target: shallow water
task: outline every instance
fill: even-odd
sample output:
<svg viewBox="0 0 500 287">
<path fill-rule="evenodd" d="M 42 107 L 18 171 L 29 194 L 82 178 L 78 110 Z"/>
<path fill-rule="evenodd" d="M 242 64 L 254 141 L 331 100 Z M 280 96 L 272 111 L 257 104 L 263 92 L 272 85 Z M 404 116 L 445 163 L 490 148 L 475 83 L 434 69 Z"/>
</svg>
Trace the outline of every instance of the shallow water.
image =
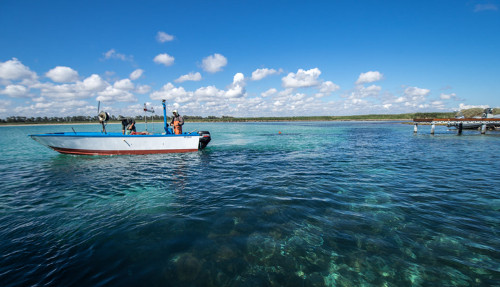
<svg viewBox="0 0 500 287">
<path fill-rule="evenodd" d="M 27 134 L 70 131 L 99 131 L 99 125 L 0 127 L 2 152 L 0 171 L 3 183 L 0 187 L 0 280 L 3 286 L 53 285 L 66 286 L 123 286 L 498 286 L 500 275 L 500 133 L 491 132 L 486 135 L 468 131 L 459 136 L 438 126 L 434 136 L 423 126 L 415 136 L 411 125 L 381 122 L 282 122 L 276 123 L 186 123 L 184 130 L 210 130 L 213 140 L 203 152 L 180 154 L 117 156 L 79 156 L 61 155 L 31 140 Z M 110 125 L 107 130 L 118 132 L 120 125 Z M 158 124 L 153 128 L 159 132 L 162 127 Z"/>
</svg>

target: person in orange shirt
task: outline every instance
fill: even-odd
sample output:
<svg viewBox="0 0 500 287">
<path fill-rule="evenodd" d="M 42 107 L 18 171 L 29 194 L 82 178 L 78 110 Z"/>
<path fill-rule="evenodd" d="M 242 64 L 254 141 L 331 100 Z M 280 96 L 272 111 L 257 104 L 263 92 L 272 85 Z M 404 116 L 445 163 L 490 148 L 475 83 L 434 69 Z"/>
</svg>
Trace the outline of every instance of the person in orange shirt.
<svg viewBox="0 0 500 287">
<path fill-rule="evenodd" d="M 182 116 L 179 115 L 177 110 L 173 110 L 173 117 L 170 123 L 170 125 L 172 125 L 174 129 L 174 133 L 177 134 L 182 134 L 182 125 L 184 124 L 184 120 Z"/>
</svg>

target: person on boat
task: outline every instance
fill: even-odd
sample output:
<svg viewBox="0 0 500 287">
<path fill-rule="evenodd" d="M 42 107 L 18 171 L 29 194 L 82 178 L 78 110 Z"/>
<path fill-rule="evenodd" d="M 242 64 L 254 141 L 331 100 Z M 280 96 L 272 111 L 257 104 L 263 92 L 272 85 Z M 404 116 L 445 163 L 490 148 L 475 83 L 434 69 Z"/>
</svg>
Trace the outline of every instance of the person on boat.
<svg viewBox="0 0 500 287">
<path fill-rule="evenodd" d="M 127 134 L 127 135 L 133 132 L 136 132 L 135 121 L 134 119 L 130 118 L 122 118 L 122 134 Z"/>
<path fill-rule="evenodd" d="M 174 129 L 174 133 L 177 134 L 182 134 L 182 125 L 184 124 L 184 120 L 182 116 L 179 115 L 177 110 L 173 110 L 173 117 L 170 123 L 170 125 L 172 125 Z"/>
</svg>

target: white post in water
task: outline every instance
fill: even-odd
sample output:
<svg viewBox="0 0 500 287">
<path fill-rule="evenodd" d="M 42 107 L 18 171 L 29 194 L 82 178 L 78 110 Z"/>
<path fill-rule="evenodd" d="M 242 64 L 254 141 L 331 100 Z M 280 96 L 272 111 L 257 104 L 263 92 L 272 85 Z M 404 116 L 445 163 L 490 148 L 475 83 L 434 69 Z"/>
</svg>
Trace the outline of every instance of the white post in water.
<svg viewBox="0 0 500 287">
<path fill-rule="evenodd" d="M 435 131 L 435 123 L 432 123 L 431 128 L 431 134 L 434 135 Z"/>
<path fill-rule="evenodd" d="M 417 133 L 418 128 L 418 124 L 416 122 L 414 125 L 414 133 Z"/>
<path fill-rule="evenodd" d="M 481 134 L 485 134 L 486 132 L 486 124 L 482 124 L 481 129 Z"/>
</svg>

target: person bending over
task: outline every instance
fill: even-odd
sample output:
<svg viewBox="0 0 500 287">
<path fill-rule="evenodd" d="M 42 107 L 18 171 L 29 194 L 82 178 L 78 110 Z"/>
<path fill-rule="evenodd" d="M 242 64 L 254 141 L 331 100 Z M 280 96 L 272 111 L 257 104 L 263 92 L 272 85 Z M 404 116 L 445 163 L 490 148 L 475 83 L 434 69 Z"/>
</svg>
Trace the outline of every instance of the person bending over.
<svg viewBox="0 0 500 287">
<path fill-rule="evenodd" d="M 126 134 L 128 135 L 133 132 L 136 132 L 135 121 L 134 119 L 130 118 L 123 118 L 122 121 L 122 134 Z"/>
</svg>

